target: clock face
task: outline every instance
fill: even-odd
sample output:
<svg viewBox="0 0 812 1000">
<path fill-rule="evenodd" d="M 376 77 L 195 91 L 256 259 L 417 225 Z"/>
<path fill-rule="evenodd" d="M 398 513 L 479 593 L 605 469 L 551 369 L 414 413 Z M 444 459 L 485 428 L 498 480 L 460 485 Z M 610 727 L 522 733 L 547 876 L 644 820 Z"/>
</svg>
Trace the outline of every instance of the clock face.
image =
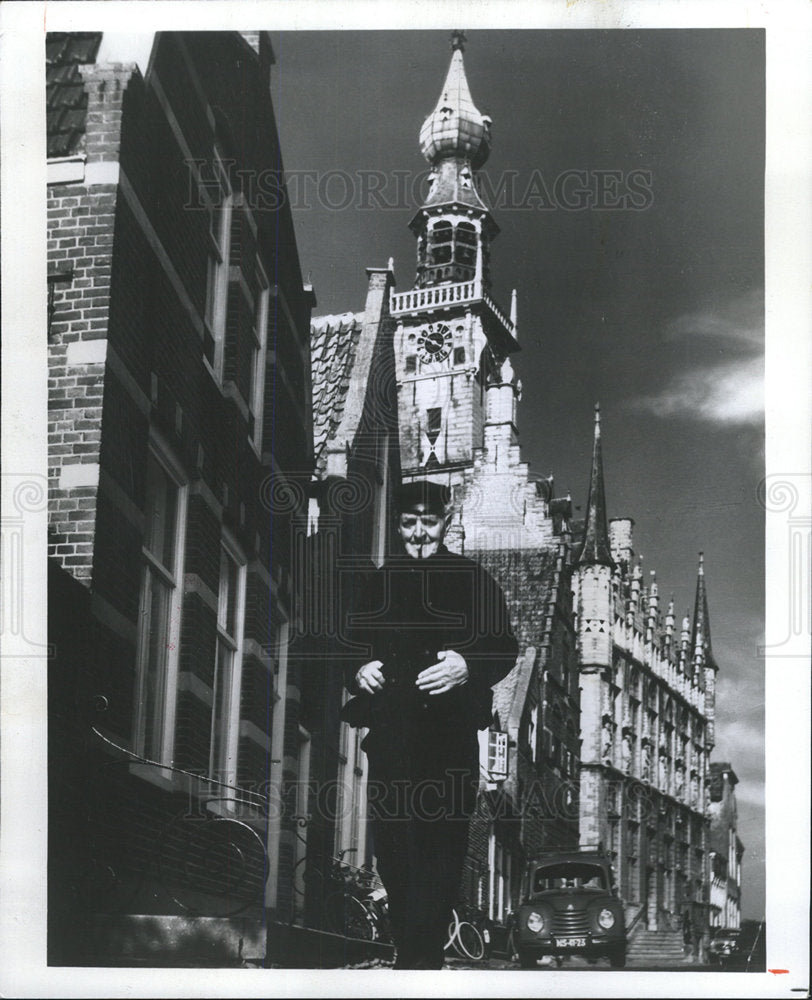
<svg viewBox="0 0 812 1000">
<path fill-rule="evenodd" d="M 441 361 L 447 358 L 451 352 L 452 342 L 451 330 L 444 324 L 428 324 L 419 334 L 417 341 L 418 355 L 423 362 L 434 361 Z"/>
</svg>

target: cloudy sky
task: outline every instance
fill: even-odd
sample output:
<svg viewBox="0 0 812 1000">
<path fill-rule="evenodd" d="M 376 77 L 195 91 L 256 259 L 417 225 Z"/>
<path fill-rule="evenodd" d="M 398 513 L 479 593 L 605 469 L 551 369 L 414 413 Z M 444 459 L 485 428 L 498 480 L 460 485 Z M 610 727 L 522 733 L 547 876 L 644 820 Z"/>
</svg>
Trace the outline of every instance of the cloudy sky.
<svg viewBox="0 0 812 1000">
<path fill-rule="evenodd" d="M 513 359 L 524 388 L 520 414 L 521 444 L 534 472 L 555 475 L 557 493 L 585 505 L 593 404 L 601 405 L 609 516 L 632 516 L 645 571 L 654 569 L 665 600 L 673 593 L 679 616 L 693 606 L 698 551 L 704 550 L 714 647 L 720 669 L 716 760 L 730 760 L 739 777 L 740 836 L 746 845 L 744 915 L 759 918 L 764 910 L 764 767 L 763 610 L 763 512 L 756 493 L 764 474 L 762 373 L 763 367 L 764 33 L 740 30 L 470 31 L 464 57 L 474 103 L 493 118 L 492 154 L 484 169 L 501 232 L 492 249 L 493 296 L 506 307 L 517 288 L 521 353 Z M 366 266 L 382 266 L 393 256 L 399 290 L 412 287 L 415 244 L 407 226 L 418 204 L 423 162 L 417 140 L 420 125 L 439 97 L 450 56 L 447 32 L 306 32 L 276 33 L 273 93 L 304 273 L 312 276 L 320 313 L 362 309 Z"/>
</svg>

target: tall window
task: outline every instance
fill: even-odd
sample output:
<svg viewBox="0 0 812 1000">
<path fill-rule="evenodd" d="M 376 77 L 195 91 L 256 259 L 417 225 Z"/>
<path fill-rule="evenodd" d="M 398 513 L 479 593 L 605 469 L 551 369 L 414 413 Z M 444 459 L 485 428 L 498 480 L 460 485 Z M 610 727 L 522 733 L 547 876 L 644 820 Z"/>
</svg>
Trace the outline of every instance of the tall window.
<svg viewBox="0 0 812 1000">
<path fill-rule="evenodd" d="M 204 357 L 218 380 L 222 379 L 228 285 L 231 221 L 233 199 L 226 171 L 219 156 L 214 156 L 214 170 L 217 180 L 209 204 L 209 247 L 207 263 L 207 280 L 205 314 Z"/>
<path fill-rule="evenodd" d="M 387 431 L 376 442 L 376 466 L 373 485 L 374 497 L 371 556 L 373 563 L 379 567 L 383 562 L 386 554 L 387 530 L 390 519 L 387 502 L 389 471 L 389 435 Z"/>
<path fill-rule="evenodd" d="M 230 785 L 236 785 L 241 675 L 241 662 L 245 591 L 245 566 L 235 549 L 224 541 L 220 553 L 220 574 L 215 671 L 214 675 L 210 749 L 210 777 Z"/>
<path fill-rule="evenodd" d="M 511 908 L 511 855 L 497 836 L 492 824 L 488 840 L 488 856 L 490 879 L 488 909 L 488 915 L 490 919 L 499 923 L 503 922 L 507 911 Z"/>
<path fill-rule="evenodd" d="M 354 849 L 354 863 L 362 864 L 367 856 L 365 813 L 366 791 L 366 758 L 360 746 L 366 733 L 365 729 L 350 728 L 346 722 L 341 722 L 340 747 L 337 781 L 335 847 L 336 852 Z M 350 697 L 345 691 L 345 701 Z"/>
<path fill-rule="evenodd" d="M 181 596 L 179 583 L 182 578 L 186 499 L 186 490 L 177 474 L 154 452 L 150 452 L 146 476 L 145 539 L 142 551 L 143 565 L 140 604 L 135 739 L 135 751 L 152 760 L 169 763 L 172 757 L 175 704 L 174 682 L 177 671 Z"/>
<path fill-rule="evenodd" d="M 256 274 L 256 291 L 253 330 L 250 397 L 249 404 L 250 435 L 256 449 L 261 453 L 263 424 L 263 411 L 265 384 L 265 371 L 267 336 L 269 301 L 269 287 L 267 278 L 263 269 L 258 262 Z"/>
</svg>

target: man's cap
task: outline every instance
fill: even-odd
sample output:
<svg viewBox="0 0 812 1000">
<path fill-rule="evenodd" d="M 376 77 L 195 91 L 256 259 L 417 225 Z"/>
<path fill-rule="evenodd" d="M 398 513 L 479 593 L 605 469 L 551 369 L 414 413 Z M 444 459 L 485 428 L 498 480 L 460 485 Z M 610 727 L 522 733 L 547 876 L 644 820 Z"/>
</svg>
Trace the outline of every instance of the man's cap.
<svg viewBox="0 0 812 1000">
<path fill-rule="evenodd" d="M 406 512 L 414 508 L 419 504 L 423 504 L 427 511 L 443 514 L 451 499 L 451 492 L 450 487 L 428 481 L 416 481 L 403 484 L 394 491 L 394 503 L 395 511 L 399 513 Z"/>
</svg>

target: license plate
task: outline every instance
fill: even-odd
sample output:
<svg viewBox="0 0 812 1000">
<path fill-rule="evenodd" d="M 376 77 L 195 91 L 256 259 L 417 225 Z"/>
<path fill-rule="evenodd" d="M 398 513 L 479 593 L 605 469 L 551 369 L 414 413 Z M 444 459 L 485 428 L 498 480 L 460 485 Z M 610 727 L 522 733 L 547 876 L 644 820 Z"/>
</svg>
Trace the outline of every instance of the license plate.
<svg viewBox="0 0 812 1000">
<path fill-rule="evenodd" d="M 585 937 L 566 937 L 564 938 L 556 938 L 556 945 L 560 947 L 571 948 L 581 948 L 586 947 L 587 941 Z"/>
</svg>

